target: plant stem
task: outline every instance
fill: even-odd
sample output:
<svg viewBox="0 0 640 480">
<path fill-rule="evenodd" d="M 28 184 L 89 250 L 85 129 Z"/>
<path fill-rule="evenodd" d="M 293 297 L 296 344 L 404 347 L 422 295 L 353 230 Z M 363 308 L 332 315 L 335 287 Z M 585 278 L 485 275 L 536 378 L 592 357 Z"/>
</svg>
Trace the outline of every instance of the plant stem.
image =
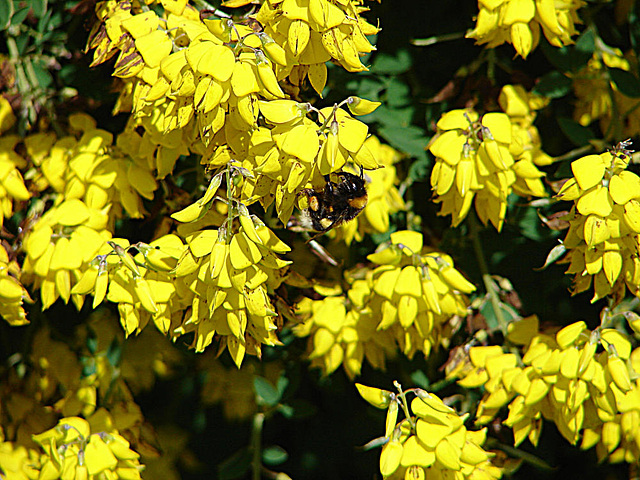
<svg viewBox="0 0 640 480">
<path fill-rule="evenodd" d="M 485 288 L 489 297 L 500 329 L 506 336 L 507 330 L 507 324 L 500 306 L 501 303 L 497 292 L 498 288 L 495 283 L 489 272 L 487 264 L 479 237 L 480 229 L 476 216 L 472 214 L 468 216 L 469 224 L 471 231 L 471 237 L 476 257 L 480 270 Z"/>
<path fill-rule="evenodd" d="M 252 432 L 251 437 L 252 465 L 252 480 L 260 480 L 261 476 L 262 463 L 261 460 L 261 437 L 264 420 L 264 413 L 258 413 L 254 415 Z"/>
<path fill-rule="evenodd" d="M 593 151 L 594 147 L 590 144 L 577 148 L 572 150 L 560 156 L 554 158 L 554 162 L 558 162 L 574 158 L 587 153 Z"/>
</svg>

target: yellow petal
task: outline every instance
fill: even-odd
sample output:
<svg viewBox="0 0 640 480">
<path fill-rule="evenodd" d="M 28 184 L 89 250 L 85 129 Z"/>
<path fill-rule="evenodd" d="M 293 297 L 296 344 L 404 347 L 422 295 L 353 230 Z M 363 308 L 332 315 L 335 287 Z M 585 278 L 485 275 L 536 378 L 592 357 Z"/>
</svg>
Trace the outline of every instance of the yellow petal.
<svg viewBox="0 0 640 480">
<path fill-rule="evenodd" d="M 581 189 L 586 190 L 601 183 L 604 176 L 605 168 L 605 164 L 600 155 L 588 155 L 572 162 L 571 167 L 572 171 L 577 182 Z"/>
</svg>

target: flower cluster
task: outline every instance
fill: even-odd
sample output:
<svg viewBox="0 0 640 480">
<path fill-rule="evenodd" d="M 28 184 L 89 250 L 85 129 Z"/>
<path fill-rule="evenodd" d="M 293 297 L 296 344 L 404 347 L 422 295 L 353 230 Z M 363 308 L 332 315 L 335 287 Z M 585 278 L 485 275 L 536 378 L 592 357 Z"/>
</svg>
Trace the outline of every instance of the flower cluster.
<svg viewBox="0 0 640 480">
<path fill-rule="evenodd" d="M 91 208 L 78 198 L 63 201 L 49 209 L 35 224 L 26 236 L 24 244 L 25 258 L 23 268 L 23 282 L 31 284 L 40 289 L 40 295 L 44 309 L 48 308 L 60 297 L 67 303 L 71 297 L 79 310 L 85 298 L 81 295 L 72 294 L 72 289 L 104 243 L 112 236 L 108 228 L 108 210 Z"/>
<path fill-rule="evenodd" d="M 442 479 L 447 478 L 485 480 L 501 478 L 503 472 L 489 461 L 493 455 L 482 448 L 486 438 L 486 429 L 478 431 L 468 431 L 464 425 L 466 416 L 460 416 L 450 407 L 444 404 L 440 398 L 421 389 L 412 389 L 396 394 L 392 392 L 357 384 L 355 385 L 363 398 L 376 408 L 387 409 L 386 427 L 380 459 L 380 471 L 384 479 Z M 416 395 L 409 410 L 406 396 L 410 391 Z M 405 418 L 397 422 L 399 408 L 404 410 Z"/>
<path fill-rule="evenodd" d="M 574 293 L 586 291 L 593 283 L 594 293 L 592 302 L 611 294 L 616 303 L 624 297 L 625 285 L 633 295 L 640 296 L 640 262 L 638 255 L 640 248 L 640 177 L 627 169 L 631 152 L 625 149 L 628 143 L 622 142 L 614 150 L 598 155 L 588 155 L 572 162 L 571 167 L 574 177 L 567 180 L 558 193 L 560 199 L 575 202 L 566 218 L 569 223 L 569 229 L 562 245 L 567 251 L 565 261 L 570 263 L 567 273 L 574 274 Z"/>
<path fill-rule="evenodd" d="M 176 270 L 176 276 L 179 282 L 187 286 L 191 301 L 191 308 L 186 316 L 175 330 L 175 334 L 195 333 L 193 347 L 200 353 L 218 337 L 221 347 L 228 349 L 232 358 L 239 368 L 245 354 L 261 356 L 261 344 L 272 345 L 280 344 L 276 334 L 278 316 L 268 294 L 280 286 L 284 278 L 284 268 L 291 262 L 280 259 L 278 255 L 289 251 L 289 247 L 276 237 L 270 229 L 263 225 L 256 226 L 248 215 L 240 215 L 240 224 L 237 229 L 233 227 L 233 221 L 217 229 L 205 228 L 192 231 L 186 238 L 187 245 Z"/>
<path fill-rule="evenodd" d="M 368 256 L 369 260 L 378 266 L 362 269 L 355 269 L 344 274 L 348 287 L 345 294 L 339 285 L 315 285 L 315 291 L 325 297 L 320 300 L 305 298 L 297 305 L 297 312 L 304 321 L 294 327 L 294 333 L 301 337 L 309 336 L 309 347 L 312 364 L 320 366 L 325 374 L 329 374 L 342 364 L 350 378 L 359 375 L 363 358 L 376 368 L 384 369 L 384 359 L 390 357 L 397 346 L 410 359 L 420 350 L 427 357 L 433 348 L 438 346 L 443 325 L 455 315 L 467 315 L 467 300 L 465 295 L 476 289 L 454 268 L 452 259 L 446 254 L 424 248 L 422 234 L 408 230 L 391 233 L 391 242 L 381 250 Z"/>
<path fill-rule="evenodd" d="M 212 170 L 223 168 L 234 158 L 251 174 L 245 177 L 241 200 L 246 205 L 259 201 L 267 209 L 275 200 L 276 212 L 285 225 L 292 214 L 299 193 L 303 188 L 323 185 L 323 176 L 339 170 L 349 162 L 370 170 L 379 166 L 370 149 L 364 144 L 369 128 L 340 108 L 346 104 L 353 115 L 365 115 L 379 105 L 353 96 L 340 104 L 320 109 L 290 99 L 296 92 L 285 92 L 278 82 L 288 78 L 289 85 L 300 86 L 306 77 L 320 94 L 326 82 L 326 62 L 332 58 L 351 71 L 365 70 L 358 53 L 369 53 L 372 48 L 365 36 L 378 31 L 359 16 L 363 8 L 358 1 L 334 2 L 315 0 L 304 6 L 289 0 L 282 2 L 264 2 L 255 16 L 235 22 L 228 18 L 203 20 L 193 6 L 166 4 L 164 15 L 159 17 L 153 10 L 138 10 L 129 2 L 104 2 L 97 6 L 99 21 L 88 44 L 95 49 L 94 64 L 100 64 L 118 51 L 114 75 L 126 79 L 130 88 L 124 90 L 120 103 L 121 110 L 132 109 L 135 115 L 128 127 L 129 138 L 144 152 L 156 151 L 155 157 L 164 159 L 157 167 L 160 176 L 171 170 L 181 148 L 202 155 L 202 163 Z M 309 112 L 318 116 L 318 123 L 308 118 Z"/>
<path fill-rule="evenodd" d="M 248 204 L 258 201 L 265 209 L 274 203 L 279 218 L 284 224 L 289 220 L 297 200 L 302 197 L 298 194 L 306 187 L 321 188 L 326 183 L 323 176 L 342 169 L 350 163 L 366 169 L 376 169 L 379 165 L 365 141 L 368 135 L 368 126 L 348 114 L 341 106 L 346 104 L 353 114 L 361 115 L 372 112 L 379 104 L 354 97 L 350 97 L 339 105 L 319 109 L 290 100 L 258 101 L 261 115 L 273 128 L 258 127 L 250 133 L 235 134 L 233 139 L 227 137 L 228 143 L 216 148 L 208 164 L 209 168 L 220 168 L 234 158 L 244 159 L 241 166 L 253 174 L 244 178 L 241 198 Z M 308 112 L 316 113 L 319 123 L 307 117 Z"/>
<path fill-rule="evenodd" d="M 455 227 L 467 216 L 473 202 L 480 219 L 486 224 L 489 220 L 500 232 L 507 214 L 507 197 L 513 192 L 526 196 L 546 196 L 541 177 L 545 176 L 536 166 L 547 165 L 553 160 L 540 149 L 540 140 L 537 130 L 533 125 L 536 110 L 545 104 L 540 98 L 526 92 L 522 87 L 506 85 L 500 94 L 499 103 L 505 113 L 495 112 L 485 114 L 481 117 L 473 110 L 455 110 L 445 113 L 437 123 L 438 131 L 428 148 L 437 159 L 431 175 L 431 185 L 437 196 L 435 201 L 442 204 L 440 215 L 452 215 L 452 223 Z"/>
<path fill-rule="evenodd" d="M 132 157 L 128 152 L 136 152 L 128 138 L 129 132 L 122 133 L 114 143 L 112 134 L 96 127 L 96 121 L 88 115 L 79 113 L 69 116 L 69 128 L 73 134 L 58 138 L 50 132 L 31 135 L 25 138 L 24 143 L 27 155 L 37 170 L 35 184 L 40 191 L 48 187 L 67 200 L 78 199 L 83 201 L 89 208 L 103 210 L 111 216 L 110 220 L 121 217 L 124 210 L 131 218 L 142 218 L 145 212 L 141 197 L 149 200 L 153 199 L 157 184 L 152 173 L 154 166 L 140 156 Z"/>
<path fill-rule="evenodd" d="M 563 436 L 574 445 L 581 439 L 581 448 L 586 449 L 596 446 L 601 459 L 609 457 L 613 461 L 636 461 L 639 450 L 636 441 L 640 436 L 637 425 L 629 422 L 640 414 L 640 386 L 637 379 L 640 356 L 640 350 L 634 350 L 625 335 L 612 328 L 599 328 L 590 332 L 584 322 L 580 321 L 563 328 L 554 335 L 538 333 L 538 321 L 535 316 L 512 323 L 508 339 L 513 343 L 526 345 L 521 362 L 515 353 L 506 353 L 502 346 L 470 347 L 469 362 L 458 383 L 467 388 L 484 387 L 485 393 L 478 407 L 476 423 L 485 424 L 494 418 L 502 407 L 508 406 L 509 414 L 504 423 L 513 429 L 515 444 L 519 444 L 527 438 L 536 446 L 539 440 L 544 419 L 554 422 Z"/>
<path fill-rule="evenodd" d="M 555 2 L 551 0 L 478 0 L 479 10 L 475 28 L 467 34 L 467 38 L 473 38 L 480 44 L 486 44 L 493 48 L 506 42 L 512 44 L 519 55 L 524 58 L 538 45 L 540 38 L 540 28 L 551 45 L 559 47 L 573 43 L 572 38 L 576 33 L 575 24 L 581 23 L 576 11 L 584 4 L 584 0 L 572 0 L 561 2 Z"/>
<path fill-rule="evenodd" d="M 57 426 L 33 437 L 44 451 L 39 478 L 68 480 L 82 478 L 93 480 L 101 478 L 128 479 L 140 479 L 140 472 L 143 468 L 138 461 L 139 455 L 129 448 L 130 444 L 115 429 L 101 430 L 101 425 L 92 425 L 87 421 L 78 417 L 68 417 L 60 421 Z"/>
<path fill-rule="evenodd" d="M 634 106 L 635 100 L 621 92 L 611 78 L 610 69 L 619 69 L 631 73 L 635 70 L 636 58 L 630 55 L 628 60 L 619 49 L 601 45 L 602 50 L 595 53 L 584 68 L 573 75 L 573 87 L 577 100 L 573 118 L 582 125 L 587 126 L 595 121 L 599 121 L 600 129 L 607 135 L 630 137 L 637 135 L 640 131 L 640 115 Z"/>
<path fill-rule="evenodd" d="M 37 480 L 39 476 L 41 454 L 34 448 L 30 448 L 5 440 L 4 434 L 2 428 L 0 428 L 0 470 L 9 478 L 13 480 Z"/>
<path fill-rule="evenodd" d="M 308 5 L 292 0 L 266 0 L 254 18 L 265 27 L 264 32 L 278 44 L 282 45 L 288 60 L 286 67 L 294 70 L 289 73 L 290 78 L 300 80 L 293 85 L 299 85 L 308 74 L 310 82 L 320 95 L 326 78 L 326 62 L 333 59 L 351 73 L 367 70 L 358 57 L 375 50 L 366 37 L 377 33 L 378 29 L 364 20 L 359 14 L 366 10 L 362 0 L 350 0 L 335 2 L 327 0 L 309 0 Z"/>
</svg>

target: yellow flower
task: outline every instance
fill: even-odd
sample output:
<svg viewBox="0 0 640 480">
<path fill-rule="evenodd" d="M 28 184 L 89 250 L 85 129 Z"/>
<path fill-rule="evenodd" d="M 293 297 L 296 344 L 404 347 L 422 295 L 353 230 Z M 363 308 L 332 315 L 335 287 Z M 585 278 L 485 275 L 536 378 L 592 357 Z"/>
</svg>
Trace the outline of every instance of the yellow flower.
<svg viewBox="0 0 640 480">
<path fill-rule="evenodd" d="M 397 416 L 400 402 L 406 397 L 409 391 L 396 394 L 390 392 L 356 384 L 362 397 L 379 408 L 388 408 L 385 439 L 380 458 L 380 471 L 384 479 L 425 478 L 425 474 L 434 478 L 448 478 L 453 474 L 462 479 L 480 478 L 489 480 L 500 478 L 502 474 L 500 469 L 491 465 L 490 458 L 494 455 L 481 449 L 486 437 L 486 429 L 478 431 L 468 431 L 464 425 L 465 416 L 460 416 L 435 395 L 420 389 L 410 389 L 417 396 L 410 403 L 412 416 L 397 422 Z M 386 400 L 382 403 L 374 398 L 381 396 Z"/>
<path fill-rule="evenodd" d="M 576 35 L 575 24 L 580 22 L 576 11 L 585 3 L 580 0 L 571 0 L 563 2 L 555 2 L 551 0 L 478 0 L 479 9 L 474 30 L 467 33 L 467 37 L 475 39 L 478 44 L 487 44 L 491 49 L 506 42 L 512 44 L 519 55 L 524 58 L 538 45 L 540 37 L 540 27 L 546 39 L 554 46 L 559 47 L 573 43 L 571 36 Z"/>
<path fill-rule="evenodd" d="M 27 162 L 15 152 L 15 148 L 19 141 L 19 137 L 12 135 L 7 135 L 0 138 L 0 227 L 1 229 L 5 218 L 9 218 L 13 215 L 14 203 L 27 201 L 32 197 L 24 183 L 20 168 L 25 168 Z"/>
<path fill-rule="evenodd" d="M 339 285 L 315 285 L 314 290 L 325 297 L 321 300 L 312 300 L 306 297 L 296 305 L 296 313 L 302 322 L 293 326 L 293 333 L 299 337 L 309 337 L 309 356 L 312 366 L 321 368 L 324 375 L 332 374 L 341 364 L 350 379 L 360 374 L 362 363 L 365 358 L 373 368 L 384 370 L 385 366 L 385 359 L 395 357 L 395 342 L 391 331 L 381 331 L 377 329 L 378 319 L 367 305 L 371 292 L 365 280 L 354 280 L 345 295 Z"/>
<path fill-rule="evenodd" d="M 573 162 L 571 166 L 574 177 L 568 180 L 557 194 L 559 198 L 574 202 L 568 217 L 570 227 L 562 245 L 568 251 L 564 261 L 571 264 L 566 272 L 574 275 L 574 294 L 589 289 L 593 281 L 594 291 L 593 302 L 610 294 L 617 302 L 624 297 L 625 286 L 636 296 L 640 295 L 640 265 L 638 259 L 640 224 L 640 177 L 627 170 L 630 152 L 626 149 L 627 143 L 623 142 L 610 152 L 583 157 Z"/>
<path fill-rule="evenodd" d="M 577 99 L 574 115 L 574 119 L 582 125 L 587 126 L 598 120 L 602 132 L 613 132 L 626 138 L 636 136 L 640 130 L 640 114 L 636 109 L 628 107 L 634 103 L 634 99 L 627 96 L 620 92 L 617 86 L 610 78 L 610 69 L 618 69 L 630 72 L 634 71 L 637 60 L 631 52 L 626 58 L 619 49 L 606 46 L 596 52 L 585 67 L 573 76 L 573 86 Z M 611 115 L 616 110 L 617 115 Z"/>
<path fill-rule="evenodd" d="M 40 463 L 40 454 L 34 449 L 29 449 L 15 443 L 7 441 L 3 441 L 2 429 L 0 429 L 0 470 L 5 475 L 7 479 L 18 480 L 36 480 L 39 478 Z"/>
<path fill-rule="evenodd" d="M 38 435 L 34 436 L 34 440 L 40 445 L 44 452 L 39 478 L 87 478 L 91 476 L 102 474 L 117 478 L 140 479 L 140 471 L 144 468 L 138 461 L 139 455 L 129 448 L 130 444 L 114 429 L 107 431 L 93 431 L 88 421 L 78 417 L 69 417 L 61 420 L 57 426 Z"/>
<path fill-rule="evenodd" d="M 636 414 L 629 415 L 630 410 L 640 414 L 640 393 L 636 377 L 640 351 L 632 353 L 630 340 L 625 335 L 614 329 L 601 327 L 591 332 L 582 321 L 569 325 L 552 335 L 534 332 L 532 326 L 537 328 L 538 320 L 532 317 L 512 324 L 508 337 L 527 344 L 522 358 L 511 352 L 505 353 L 500 346 L 474 347 L 470 348 L 468 363 L 472 366 L 450 374 L 464 377 L 458 382 L 464 387 L 471 388 L 482 386 L 485 391 L 476 415 L 476 422 L 482 424 L 492 421 L 502 407 L 508 405 L 509 414 L 503 423 L 513 429 L 515 444 L 519 444 L 527 438 L 536 446 L 540 438 L 543 419 L 553 421 L 563 436 L 574 445 L 582 438 L 581 448 L 588 449 L 598 444 L 598 453 L 601 459 L 606 458 L 621 441 L 619 423 L 624 415 L 628 423 Z M 628 440 L 635 434 L 635 428 L 625 422 Z M 630 458 L 630 452 L 626 452 L 617 458 Z"/>
<path fill-rule="evenodd" d="M 301 337 L 309 336 L 309 349 L 312 365 L 321 367 L 324 374 L 330 374 L 342 364 L 350 379 L 359 374 L 364 357 L 374 368 L 383 369 L 386 358 L 390 358 L 397 347 L 410 359 L 419 350 L 426 356 L 439 345 L 443 325 L 456 315 L 466 315 L 468 302 L 465 295 L 476 289 L 453 266 L 450 256 L 423 247 L 422 233 L 408 231 L 391 233 L 391 242 L 379 251 L 368 256 L 369 260 L 378 265 L 366 268 L 357 268 L 344 274 L 348 287 L 345 294 L 339 284 L 318 284 L 313 287 L 324 298 L 320 300 L 304 299 L 297 304 L 297 312 L 304 322 L 294 326 L 294 333 Z"/>
<path fill-rule="evenodd" d="M 0 247 L 0 316 L 6 320 L 10 325 L 17 326 L 24 325 L 28 323 L 25 312 L 22 305 L 24 301 L 31 303 L 32 301 L 29 294 L 20 281 L 20 267 L 15 260 L 10 260 L 7 252 L 4 247 Z"/>
<path fill-rule="evenodd" d="M 24 262 L 23 271 L 25 283 L 32 283 L 39 289 L 44 310 L 48 308 L 60 297 L 66 302 L 71 298 L 78 309 L 82 306 L 84 295 L 72 294 L 71 290 L 105 242 L 112 236 L 107 229 L 108 219 L 108 208 L 100 210 L 89 207 L 79 199 L 64 200 L 58 197 L 61 201 L 48 210 L 35 224 L 25 237 L 24 248 L 27 255 Z"/>
<path fill-rule="evenodd" d="M 545 191 L 541 179 L 544 175 L 536 166 L 551 163 L 551 159 L 541 151 L 538 133 L 533 124 L 535 109 L 543 107 L 544 103 L 529 95 L 521 87 L 506 85 L 500 96 L 500 105 L 507 113 L 492 112 L 481 116 L 471 110 L 455 110 L 445 113 L 438 122 L 438 132 L 427 147 L 437 159 L 431 175 L 431 185 L 437 196 L 435 201 L 442 204 L 440 215 L 452 214 L 452 225 L 457 226 L 467 216 L 473 202 L 480 219 L 486 224 L 489 220 L 499 232 L 506 218 L 507 198 L 513 191 L 522 195 L 535 196 L 545 196 Z"/>
</svg>

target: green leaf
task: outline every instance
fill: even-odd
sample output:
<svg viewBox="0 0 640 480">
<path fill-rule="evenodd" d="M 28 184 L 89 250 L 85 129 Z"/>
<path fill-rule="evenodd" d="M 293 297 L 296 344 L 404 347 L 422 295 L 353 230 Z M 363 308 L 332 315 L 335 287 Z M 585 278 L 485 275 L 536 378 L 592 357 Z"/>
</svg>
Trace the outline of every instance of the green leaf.
<svg viewBox="0 0 640 480">
<path fill-rule="evenodd" d="M 422 129 L 413 125 L 404 126 L 398 125 L 394 126 L 388 125 L 379 129 L 379 134 L 394 147 L 422 161 L 427 158 L 425 149 L 428 139 Z"/>
<path fill-rule="evenodd" d="M 33 10 L 34 14 L 37 18 L 41 18 L 45 13 L 47 10 L 47 0 L 30 0 L 29 2 Z"/>
<path fill-rule="evenodd" d="M 48 70 L 45 66 L 42 60 L 38 59 L 32 63 L 33 68 L 33 72 L 36 78 L 39 85 L 43 90 L 49 87 L 53 82 L 53 78 Z"/>
<path fill-rule="evenodd" d="M 285 462 L 288 458 L 288 454 L 282 447 L 275 445 L 267 447 L 263 450 L 262 455 L 263 461 L 266 465 L 275 466 L 279 465 Z"/>
<path fill-rule="evenodd" d="M 577 146 L 587 145 L 590 141 L 596 137 L 590 129 L 569 118 L 563 117 L 559 117 L 557 120 L 561 130 L 569 140 Z"/>
<path fill-rule="evenodd" d="M 11 25 L 19 25 L 23 23 L 29 13 L 30 7 L 27 6 L 16 10 L 13 15 L 11 19 Z"/>
<path fill-rule="evenodd" d="M 542 241 L 547 238 L 550 231 L 548 228 L 544 228 L 541 223 L 536 208 L 530 207 L 523 207 L 519 212 L 518 225 L 523 236 L 535 241 Z"/>
<path fill-rule="evenodd" d="M 10 25 L 12 17 L 14 13 L 14 6 L 12 0 L 0 0 L 0 30 L 5 30 Z"/>
<path fill-rule="evenodd" d="M 409 168 L 408 173 L 408 177 L 413 181 L 425 181 L 430 178 L 431 171 L 430 166 L 432 162 L 429 158 L 425 157 L 425 158 L 412 162 Z"/>
<path fill-rule="evenodd" d="M 577 49 L 575 46 L 567 46 L 560 48 L 552 46 L 546 41 L 541 41 L 541 49 L 548 60 L 558 69 L 562 72 L 570 72 L 578 70 L 587 64 L 592 55 L 592 52 Z"/>
<path fill-rule="evenodd" d="M 543 266 L 536 269 L 538 271 L 546 269 L 550 265 L 554 263 L 565 255 L 566 249 L 563 244 L 558 244 L 552 248 L 547 257 Z"/>
<path fill-rule="evenodd" d="M 413 107 L 405 108 L 389 108 L 387 104 L 384 103 L 376 109 L 372 114 L 365 116 L 370 121 L 376 121 L 382 124 L 393 126 L 402 125 L 411 125 L 414 112 Z"/>
<path fill-rule="evenodd" d="M 556 70 L 554 70 L 542 76 L 532 91 L 535 93 L 550 98 L 560 98 L 566 95 L 571 91 L 572 85 L 572 80 Z"/>
<path fill-rule="evenodd" d="M 417 370 L 412 372 L 410 376 L 412 383 L 419 387 L 426 389 L 429 388 L 430 384 L 429 378 L 427 376 L 422 370 Z"/>
<path fill-rule="evenodd" d="M 614 82 L 620 92 L 629 97 L 634 98 L 640 98 L 640 80 L 637 78 L 630 72 L 615 68 L 610 68 L 609 73 L 613 82 Z"/>
<path fill-rule="evenodd" d="M 289 380 L 283 373 L 278 379 L 276 384 L 276 388 L 279 396 L 281 399 L 289 384 Z"/>
<path fill-rule="evenodd" d="M 486 301 L 480 309 L 480 312 L 484 317 L 488 326 L 490 331 L 495 331 L 499 330 L 501 326 L 497 319 L 492 302 Z M 503 303 L 499 303 L 499 308 L 502 313 L 503 318 L 506 323 L 509 323 L 518 318 L 518 314 L 511 309 L 511 307 Z"/>
<path fill-rule="evenodd" d="M 385 104 L 391 108 L 395 106 L 402 107 L 412 104 L 409 86 L 395 77 L 388 82 L 386 84 Z"/>
<path fill-rule="evenodd" d="M 575 49 L 582 55 L 591 57 L 595 51 L 596 44 L 595 39 L 595 35 L 594 31 L 589 27 L 578 39 L 575 44 Z"/>
<path fill-rule="evenodd" d="M 240 450 L 219 464 L 218 469 L 218 478 L 221 480 L 230 480 L 238 478 L 246 477 L 246 476 L 250 469 L 252 457 L 249 448 L 245 447 Z"/>
<path fill-rule="evenodd" d="M 407 71 L 411 68 L 412 60 L 410 55 L 407 50 L 401 49 L 396 52 L 395 55 L 384 53 L 380 53 L 375 56 L 371 69 L 372 73 L 381 74 L 397 75 Z"/>
<path fill-rule="evenodd" d="M 272 406 L 276 405 L 279 401 L 281 397 L 280 393 L 276 389 L 268 380 L 263 377 L 255 375 L 253 383 L 256 394 L 263 402 L 258 402 L 264 404 L 268 406 Z"/>
</svg>

